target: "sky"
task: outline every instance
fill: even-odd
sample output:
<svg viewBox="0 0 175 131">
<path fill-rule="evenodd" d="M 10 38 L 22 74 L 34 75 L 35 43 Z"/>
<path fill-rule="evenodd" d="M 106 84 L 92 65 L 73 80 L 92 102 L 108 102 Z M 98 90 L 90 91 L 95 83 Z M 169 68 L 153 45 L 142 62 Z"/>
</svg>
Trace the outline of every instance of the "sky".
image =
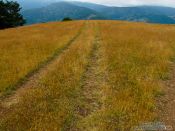
<svg viewBox="0 0 175 131">
<path fill-rule="evenodd" d="M 101 4 L 115 6 L 131 6 L 146 5 L 155 5 L 175 7 L 175 0 L 72 0 L 75 1 L 88 2 Z M 40 2 L 47 1 L 51 2 L 60 1 L 64 1 L 62 0 L 16 0 L 19 1 L 36 1 L 34 2 L 39 1 L 37 2 L 42 1 Z"/>
<path fill-rule="evenodd" d="M 171 6 L 175 7 L 175 0 L 78 0 L 80 1 L 84 2 L 82 1 L 89 2 L 93 2 L 101 4 L 109 5 L 122 6 L 130 6 L 145 5 L 158 5 L 167 6 Z"/>
</svg>

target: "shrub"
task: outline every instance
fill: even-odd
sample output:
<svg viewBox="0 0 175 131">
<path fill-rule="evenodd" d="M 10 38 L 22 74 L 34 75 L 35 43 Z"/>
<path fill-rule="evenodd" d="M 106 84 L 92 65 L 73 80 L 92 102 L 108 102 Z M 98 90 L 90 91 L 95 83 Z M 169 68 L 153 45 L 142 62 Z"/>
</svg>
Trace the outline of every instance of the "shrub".
<svg viewBox="0 0 175 131">
<path fill-rule="evenodd" d="M 62 21 L 72 21 L 72 19 L 68 17 L 65 17 L 65 19 L 64 17 Z"/>
</svg>

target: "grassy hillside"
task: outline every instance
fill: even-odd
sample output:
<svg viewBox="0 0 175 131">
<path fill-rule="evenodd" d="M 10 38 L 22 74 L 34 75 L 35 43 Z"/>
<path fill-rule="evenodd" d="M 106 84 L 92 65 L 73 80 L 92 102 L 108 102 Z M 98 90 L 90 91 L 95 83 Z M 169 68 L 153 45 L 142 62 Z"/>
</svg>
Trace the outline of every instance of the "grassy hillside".
<svg viewBox="0 0 175 131">
<path fill-rule="evenodd" d="M 10 93 L 12 89 L 13 90 L 14 90 L 16 86 L 26 79 L 25 78 L 38 68 L 57 53 L 58 52 L 67 45 L 67 44 L 79 31 L 80 30 L 83 23 L 82 22 L 78 23 L 74 22 L 76 23 L 53 23 L 30 26 L 23 27 L 15 29 L 3 30 L 0 31 L 0 40 L 1 38 L 0 47 L 0 55 L 1 53 L 0 62 L 0 70 L 1 74 L 0 81 L 0 96 L 1 98 L 4 93 Z"/>
<path fill-rule="evenodd" d="M 175 33 L 175 27 L 172 25 L 162 25 L 116 21 L 76 21 L 74 22 L 63 22 L 33 25 L 20 28 L 4 30 L 0 31 L 0 51 L 1 55 L 0 62 L 0 84 L 1 97 L 5 97 L 0 102 L 0 130 L 12 130 L 16 131 L 23 130 L 44 130 L 67 131 L 71 130 L 86 131 L 104 131 L 132 131 L 132 127 L 139 125 L 140 123 L 157 121 L 161 120 L 158 113 L 159 111 L 157 100 L 163 94 L 162 89 L 163 86 L 162 81 L 168 80 L 171 63 L 174 59 Z M 4 95 L 12 92 L 13 89 L 17 91 L 8 97 Z M 24 88 L 20 93 L 20 84 L 21 80 Z M 37 72 L 40 76 L 39 78 L 33 77 Z M 12 101 L 18 96 L 17 103 Z M 49 65 L 48 61 L 52 62 Z"/>
</svg>

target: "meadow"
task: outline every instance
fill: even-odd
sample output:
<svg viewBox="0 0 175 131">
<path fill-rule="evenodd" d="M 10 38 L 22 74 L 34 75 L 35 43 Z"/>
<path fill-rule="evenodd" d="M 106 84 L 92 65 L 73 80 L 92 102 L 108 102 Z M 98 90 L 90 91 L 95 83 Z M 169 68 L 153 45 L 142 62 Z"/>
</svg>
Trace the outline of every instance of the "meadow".
<svg viewBox="0 0 175 131">
<path fill-rule="evenodd" d="M 0 62 L 0 70 L 1 74 L 0 81 L 0 86 L 1 96 L 5 97 L 0 101 L 0 130 L 7 131 L 11 130 L 16 131 L 21 131 L 25 130 L 36 131 L 40 130 L 57 131 L 134 131 L 133 127 L 145 122 L 152 122 L 161 121 L 160 112 L 157 100 L 164 94 L 163 90 L 164 86 L 163 82 L 169 79 L 171 72 L 171 65 L 173 64 L 175 53 L 175 27 L 172 25 L 164 25 L 116 21 L 76 21 L 72 22 L 64 22 L 41 24 L 5 30 L 0 30 L 0 51 L 1 55 Z M 14 86 L 29 73 L 33 70 L 33 74 L 38 73 L 34 70 L 40 70 L 40 63 L 45 62 L 44 66 L 48 67 L 47 72 L 35 82 L 21 94 L 17 103 L 13 103 L 9 106 L 4 106 L 6 102 L 4 99 L 9 98 L 14 95 L 5 96 L 12 90 L 18 92 L 19 86 Z M 51 61 L 56 61 L 50 65 L 46 63 L 51 56 L 54 56 L 54 52 L 65 49 Z M 69 43 L 66 49 L 64 47 Z M 73 37 L 79 34 L 76 38 Z M 25 81 L 22 83 L 25 85 Z"/>
<path fill-rule="evenodd" d="M 43 64 L 47 62 L 54 54 L 66 46 L 67 43 L 77 34 L 80 29 L 82 25 L 81 21 L 80 23 L 71 24 L 69 23 L 64 23 L 56 24 L 58 23 L 53 23 L 22 27 L 21 28 L 6 30 L 1 30 L 0 33 L 0 73 L 0 97 L 1 97 L 5 94 L 7 95 L 11 93 L 21 83 L 36 70 Z"/>
</svg>

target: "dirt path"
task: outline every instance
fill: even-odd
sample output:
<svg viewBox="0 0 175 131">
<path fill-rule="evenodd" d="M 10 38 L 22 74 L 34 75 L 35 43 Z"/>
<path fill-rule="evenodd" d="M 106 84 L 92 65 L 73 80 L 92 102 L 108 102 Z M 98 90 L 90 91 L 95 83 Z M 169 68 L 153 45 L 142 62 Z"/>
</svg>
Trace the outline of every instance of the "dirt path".
<svg viewBox="0 0 175 131">
<path fill-rule="evenodd" d="M 102 105 L 100 100 L 101 96 L 101 90 L 99 85 L 101 84 L 101 77 L 99 74 L 99 53 L 100 41 L 97 32 L 97 36 L 96 36 L 94 41 L 92 50 L 89 58 L 89 62 L 86 70 L 83 77 L 82 78 L 82 87 L 83 103 L 83 107 L 80 107 L 78 113 L 80 116 L 80 118 L 77 123 L 76 127 L 77 128 L 72 130 L 74 131 L 91 131 L 95 129 L 96 128 L 95 125 L 92 124 L 91 118 L 97 111 L 101 109 L 101 105 Z"/>
<path fill-rule="evenodd" d="M 62 54 L 66 53 L 66 52 L 71 44 L 79 37 L 85 26 L 84 24 L 82 28 L 63 48 L 63 49 L 60 50 L 60 49 L 55 52 L 53 56 L 49 58 L 45 64 L 44 64 L 32 74 L 28 75 L 27 79 L 22 83 L 17 86 L 15 91 L 10 95 L 4 98 L 1 98 L 0 101 L 0 113 L 1 111 L 2 110 L 8 108 L 13 105 L 17 103 L 22 95 L 30 89 L 34 87 L 42 77 L 43 76 L 47 74 L 52 68 L 53 70 L 55 66 L 58 62 L 59 61 Z"/>
<path fill-rule="evenodd" d="M 160 103 L 161 113 L 160 113 L 162 121 L 164 122 L 166 126 L 172 127 L 173 129 L 170 128 L 171 131 L 175 131 L 175 64 L 174 64 L 171 66 L 172 72 L 170 79 L 165 81 L 164 82 L 163 84 L 165 85 L 163 90 L 165 93 L 165 95 L 161 97 Z"/>
</svg>

